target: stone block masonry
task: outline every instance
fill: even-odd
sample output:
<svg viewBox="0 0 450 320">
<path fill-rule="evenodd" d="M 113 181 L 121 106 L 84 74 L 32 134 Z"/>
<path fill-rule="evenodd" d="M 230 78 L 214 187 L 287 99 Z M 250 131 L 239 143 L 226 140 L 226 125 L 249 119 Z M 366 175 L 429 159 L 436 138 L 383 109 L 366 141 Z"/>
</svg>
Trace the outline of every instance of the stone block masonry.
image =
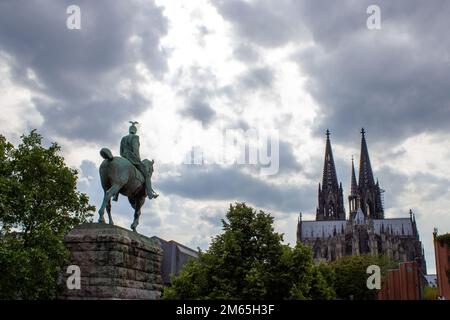
<svg viewBox="0 0 450 320">
<path fill-rule="evenodd" d="M 69 265 L 76 265 L 80 267 L 81 285 L 80 289 L 70 289 L 66 287 L 60 299 L 160 299 L 163 286 L 161 275 L 162 250 L 159 241 L 144 236 L 117 226 L 98 223 L 86 223 L 76 227 L 65 236 L 65 243 L 70 252 Z M 64 286 L 65 284 L 70 274 L 64 274 Z"/>
</svg>

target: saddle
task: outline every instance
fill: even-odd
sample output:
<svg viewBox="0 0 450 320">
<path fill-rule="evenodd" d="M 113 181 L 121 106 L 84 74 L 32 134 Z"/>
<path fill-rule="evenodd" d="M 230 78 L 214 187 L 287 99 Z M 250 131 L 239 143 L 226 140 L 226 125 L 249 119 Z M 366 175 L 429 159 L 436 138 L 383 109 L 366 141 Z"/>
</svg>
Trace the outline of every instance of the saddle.
<svg viewBox="0 0 450 320">
<path fill-rule="evenodd" d="M 127 160 L 128 160 L 133 167 L 133 177 L 137 179 L 142 185 L 145 185 L 145 179 L 143 175 L 138 168 L 127 159 L 123 157 L 120 157 Z M 117 202 L 118 200 L 119 195 L 120 191 L 113 196 L 113 201 Z M 145 190 L 145 187 L 144 188 Z"/>
</svg>

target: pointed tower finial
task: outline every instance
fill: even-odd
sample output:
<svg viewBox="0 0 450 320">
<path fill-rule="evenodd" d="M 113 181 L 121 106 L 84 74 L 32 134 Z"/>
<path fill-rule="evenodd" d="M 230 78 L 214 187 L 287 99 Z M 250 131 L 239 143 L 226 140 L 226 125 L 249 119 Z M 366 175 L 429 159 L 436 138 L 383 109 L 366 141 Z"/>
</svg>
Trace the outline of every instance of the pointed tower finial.
<svg viewBox="0 0 450 320">
<path fill-rule="evenodd" d="M 369 156 L 367 144 L 365 137 L 365 133 L 364 128 L 362 128 L 361 133 L 362 134 L 361 141 L 360 161 L 359 176 L 359 185 L 362 186 L 366 185 L 369 186 L 373 186 L 375 183 Z"/>
<path fill-rule="evenodd" d="M 358 186 L 356 178 L 354 164 L 354 159 L 352 154 L 351 161 L 352 159 L 351 174 L 351 180 L 350 193 L 348 197 L 350 214 L 351 219 L 356 212 L 359 206 L 358 203 Z"/>
<path fill-rule="evenodd" d="M 364 133 L 365 133 L 364 129 L 361 130 L 362 135 L 361 142 L 360 160 L 359 171 L 359 188 L 366 189 L 374 186 L 375 184 L 374 178 L 371 165 L 369 156 L 368 149 Z"/>
<path fill-rule="evenodd" d="M 367 145 L 364 127 L 361 130 L 361 143 L 359 169 L 358 192 L 361 203 L 361 207 L 365 215 L 366 216 L 370 215 L 371 218 L 380 219 L 384 217 L 384 210 L 381 195 L 383 191 L 379 186 L 378 181 L 376 183 L 375 181 L 372 169 Z M 372 201 L 365 200 L 372 198 Z"/>
<path fill-rule="evenodd" d="M 338 188 L 338 183 L 335 165 L 332 150 L 330 138 L 330 133 L 328 129 L 326 131 L 327 140 L 326 143 L 325 158 L 323 171 L 322 188 L 330 187 L 330 186 Z"/>
<path fill-rule="evenodd" d="M 352 164 L 351 181 L 351 188 L 350 193 L 352 196 L 356 196 L 357 194 L 358 188 L 358 184 L 357 184 L 355 171 L 354 164 L 354 159 L 352 154 Z"/>
<path fill-rule="evenodd" d="M 318 200 L 318 206 L 316 212 L 316 220 L 322 220 L 345 219 L 345 211 L 343 203 L 342 190 L 337 178 L 336 168 L 333 155 L 330 138 L 330 132 L 327 128 L 326 133 L 326 142 L 325 155 L 322 176 L 322 181 L 321 186 L 319 183 Z"/>
</svg>

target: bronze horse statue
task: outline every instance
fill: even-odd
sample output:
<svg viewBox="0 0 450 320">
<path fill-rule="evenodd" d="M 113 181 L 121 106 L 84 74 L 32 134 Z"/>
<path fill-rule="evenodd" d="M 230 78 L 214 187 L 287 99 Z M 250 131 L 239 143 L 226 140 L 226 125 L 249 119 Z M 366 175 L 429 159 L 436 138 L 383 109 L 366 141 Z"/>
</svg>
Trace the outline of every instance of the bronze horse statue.
<svg viewBox="0 0 450 320">
<path fill-rule="evenodd" d="M 145 186 L 145 179 L 141 172 L 128 160 L 122 157 L 114 157 L 108 148 L 102 148 L 100 154 L 105 160 L 101 163 L 99 170 L 101 180 L 101 184 L 104 191 L 104 196 L 101 208 L 99 210 L 99 223 L 105 223 L 104 212 L 106 208 L 108 214 L 109 224 L 114 224 L 111 214 L 111 199 L 114 195 L 116 202 L 119 193 L 127 197 L 134 210 L 134 220 L 130 228 L 136 232 L 136 228 L 139 223 L 139 219 L 141 212 L 141 208 L 145 201 L 147 194 Z M 145 159 L 142 161 L 151 178 L 153 171 L 153 160 Z"/>
</svg>

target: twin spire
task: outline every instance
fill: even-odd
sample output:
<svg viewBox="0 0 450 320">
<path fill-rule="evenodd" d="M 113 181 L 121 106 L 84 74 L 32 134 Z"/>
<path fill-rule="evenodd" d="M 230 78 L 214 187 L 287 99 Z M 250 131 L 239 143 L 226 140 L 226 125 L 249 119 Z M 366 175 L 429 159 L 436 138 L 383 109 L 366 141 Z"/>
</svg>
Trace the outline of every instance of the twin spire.
<svg viewBox="0 0 450 320">
<path fill-rule="evenodd" d="M 324 164 L 323 173 L 322 185 L 323 187 L 328 186 L 333 188 L 337 188 L 338 187 L 338 183 L 335 165 L 331 146 L 330 137 L 330 133 L 328 129 L 326 132 L 327 139 L 326 142 L 326 147 Z"/>
<path fill-rule="evenodd" d="M 330 133 L 327 129 L 326 134 L 327 138 L 323 171 L 322 185 L 319 184 L 318 197 L 318 206 L 316 212 L 316 220 L 345 220 L 345 210 L 343 200 L 343 195 L 342 184 L 339 184 L 337 178 L 336 169 L 333 156 L 330 139 Z"/>
<path fill-rule="evenodd" d="M 365 131 L 362 127 L 361 133 L 362 137 L 361 138 L 361 151 L 360 155 L 359 176 L 359 184 L 360 188 L 371 187 L 375 185 L 374 178 L 372 170 L 366 141 L 365 136 Z"/>
<path fill-rule="evenodd" d="M 384 212 L 381 199 L 381 189 L 379 188 L 378 181 L 375 183 L 366 141 L 365 136 L 365 130 L 361 129 L 361 147 L 359 169 L 359 178 L 357 183 L 353 157 L 352 155 L 351 183 L 349 199 L 350 215 L 351 219 L 360 207 L 365 216 L 374 219 L 382 219 L 384 216 Z M 330 136 L 330 132 L 327 128 L 326 133 L 326 145 L 324 167 L 323 171 L 322 186 L 319 185 L 318 206 L 316 216 L 316 220 L 331 220 L 336 219 L 341 220 L 345 219 L 345 210 L 343 205 L 342 184 L 338 183 L 335 165 L 331 145 Z"/>
<path fill-rule="evenodd" d="M 351 180 L 351 187 L 350 194 L 356 196 L 358 191 L 358 186 L 355 173 L 354 162 L 353 155 L 352 157 Z"/>
</svg>

